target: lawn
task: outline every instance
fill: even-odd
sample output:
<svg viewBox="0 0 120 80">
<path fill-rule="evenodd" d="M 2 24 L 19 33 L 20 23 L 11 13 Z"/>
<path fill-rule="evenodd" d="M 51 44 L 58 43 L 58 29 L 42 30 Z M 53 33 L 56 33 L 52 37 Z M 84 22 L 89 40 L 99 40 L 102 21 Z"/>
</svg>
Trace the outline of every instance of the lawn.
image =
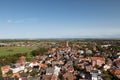
<svg viewBox="0 0 120 80">
<path fill-rule="evenodd" d="M 28 53 L 32 51 L 33 50 L 37 49 L 37 47 L 19 47 L 16 46 L 12 47 L 0 47 L 0 56 L 4 56 L 9 55 L 20 53 Z"/>
</svg>

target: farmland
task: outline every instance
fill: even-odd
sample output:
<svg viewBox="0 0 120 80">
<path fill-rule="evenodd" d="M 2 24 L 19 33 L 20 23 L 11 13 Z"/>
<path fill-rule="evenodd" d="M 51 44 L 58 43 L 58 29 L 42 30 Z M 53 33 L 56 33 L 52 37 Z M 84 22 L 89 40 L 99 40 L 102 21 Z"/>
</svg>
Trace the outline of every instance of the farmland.
<svg viewBox="0 0 120 80">
<path fill-rule="evenodd" d="M 0 56 L 5 56 L 19 53 L 28 53 L 32 51 L 33 50 L 37 49 L 37 47 L 32 47 L 28 46 L 30 47 L 26 46 L 22 46 L 18 47 L 19 46 L 14 46 L 12 47 L 0 47 Z"/>
</svg>

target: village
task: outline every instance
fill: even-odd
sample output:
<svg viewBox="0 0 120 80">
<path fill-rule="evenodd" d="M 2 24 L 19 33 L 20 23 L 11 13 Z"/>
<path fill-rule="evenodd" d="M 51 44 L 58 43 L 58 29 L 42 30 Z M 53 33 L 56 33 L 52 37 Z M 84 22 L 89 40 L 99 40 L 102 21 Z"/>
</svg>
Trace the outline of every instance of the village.
<svg viewBox="0 0 120 80">
<path fill-rule="evenodd" d="M 65 41 L 65 44 L 60 47 L 54 44 L 54 47 L 51 47 L 47 52 L 47 54 L 40 56 L 41 55 L 37 55 L 28 62 L 27 60 L 26 62 L 26 56 L 21 56 L 17 59 L 16 63 L 12 63 L 8 65 L 2 66 L 1 67 L 2 74 L 3 80 L 119 80 L 120 78 L 120 53 L 119 51 L 115 51 L 117 52 L 114 56 L 111 52 L 115 52 L 113 48 L 111 48 L 112 44 L 99 45 L 102 50 L 100 50 L 95 44 L 91 46 L 91 50 L 88 46 L 89 45 L 81 44 L 73 44 L 71 47 L 70 42 L 71 41 Z M 107 53 L 106 50 L 112 51 L 109 53 Z M 80 48 L 75 48 L 78 47 Z"/>
<path fill-rule="evenodd" d="M 0 80 L 120 80 L 120 0 L 0 0 Z"/>
</svg>

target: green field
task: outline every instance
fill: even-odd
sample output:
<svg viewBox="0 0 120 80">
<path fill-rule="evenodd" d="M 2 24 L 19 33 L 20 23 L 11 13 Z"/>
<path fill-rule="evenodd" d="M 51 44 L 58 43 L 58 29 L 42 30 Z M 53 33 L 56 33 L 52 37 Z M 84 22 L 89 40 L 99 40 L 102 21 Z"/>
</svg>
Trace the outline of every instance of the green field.
<svg viewBox="0 0 120 80">
<path fill-rule="evenodd" d="M 4 56 L 9 55 L 20 53 L 28 53 L 32 51 L 33 50 L 37 49 L 37 47 L 19 47 L 13 46 L 15 47 L 0 47 L 0 56 Z"/>
</svg>

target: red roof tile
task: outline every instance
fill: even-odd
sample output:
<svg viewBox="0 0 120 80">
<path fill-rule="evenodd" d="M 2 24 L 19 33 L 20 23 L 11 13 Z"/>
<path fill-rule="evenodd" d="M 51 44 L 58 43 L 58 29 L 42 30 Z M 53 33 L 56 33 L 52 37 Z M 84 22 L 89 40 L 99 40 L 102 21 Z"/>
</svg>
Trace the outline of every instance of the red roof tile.
<svg viewBox="0 0 120 80">
<path fill-rule="evenodd" d="M 18 77 L 16 78 L 21 78 L 20 74 L 18 73 L 16 73 L 12 75 L 11 78 Z"/>
<path fill-rule="evenodd" d="M 7 66 L 2 66 L 1 69 L 2 71 L 7 70 L 11 69 L 10 68 L 10 66 L 6 65 Z"/>
</svg>

